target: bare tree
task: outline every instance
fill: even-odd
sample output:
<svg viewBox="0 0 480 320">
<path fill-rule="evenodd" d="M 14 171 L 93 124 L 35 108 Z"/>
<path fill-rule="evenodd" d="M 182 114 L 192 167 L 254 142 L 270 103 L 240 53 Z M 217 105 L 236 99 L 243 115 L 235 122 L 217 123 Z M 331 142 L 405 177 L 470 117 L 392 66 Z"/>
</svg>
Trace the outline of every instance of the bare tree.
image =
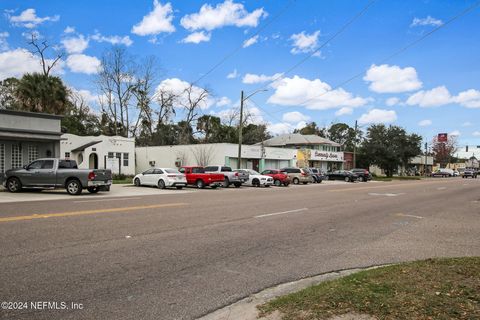
<svg viewBox="0 0 480 320">
<path fill-rule="evenodd" d="M 205 145 L 197 145 L 191 148 L 193 154 L 196 161 L 196 164 L 200 166 L 205 166 L 209 165 L 212 159 L 213 151 L 213 146 Z"/>
<path fill-rule="evenodd" d="M 197 87 L 192 84 L 190 84 L 184 91 L 182 95 L 179 100 L 179 104 L 183 107 L 185 114 L 184 120 L 187 124 L 191 126 L 193 121 L 197 119 L 202 106 L 206 105 L 209 93 L 208 93 L 207 89 Z"/>
<path fill-rule="evenodd" d="M 63 56 L 63 53 L 57 53 L 53 60 L 46 57 L 46 52 L 49 47 L 47 40 L 43 40 L 43 41 L 39 43 L 38 34 L 33 32 L 32 31 L 30 41 L 29 39 L 28 44 L 34 47 L 32 54 L 39 56 L 44 76 L 47 77 L 49 76 L 50 72 Z"/>
</svg>

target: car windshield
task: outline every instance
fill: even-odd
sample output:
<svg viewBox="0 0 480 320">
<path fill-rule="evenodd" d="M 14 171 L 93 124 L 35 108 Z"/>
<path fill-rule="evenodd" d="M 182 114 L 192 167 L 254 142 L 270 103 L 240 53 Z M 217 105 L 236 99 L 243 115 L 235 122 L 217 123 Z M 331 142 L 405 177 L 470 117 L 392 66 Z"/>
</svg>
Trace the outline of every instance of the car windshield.
<svg viewBox="0 0 480 320">
<path fill-rule="evenodd" d="M 260 175 L 260 173 L 252 169 L 248 169 L 250 170 L 247 170 L 249 174 L 254 175 Z"/>
<path fill-rule="evenodd" d="M 174 169 L 167 168 L 169 169 L 164 169 L 165 172 L 175 174 L 180 174 L 180 172 L 178 170 Z"/>
</svg>

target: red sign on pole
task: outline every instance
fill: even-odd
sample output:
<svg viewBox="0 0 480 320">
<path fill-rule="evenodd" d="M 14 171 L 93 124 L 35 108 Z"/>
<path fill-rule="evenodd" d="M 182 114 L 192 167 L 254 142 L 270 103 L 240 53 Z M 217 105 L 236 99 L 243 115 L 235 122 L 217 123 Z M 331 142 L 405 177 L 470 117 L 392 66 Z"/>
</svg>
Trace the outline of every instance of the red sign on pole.
<svg viewBox="0 0 480 320">
<path fill-rule="evenodd" d="M 448 134 L 446 133 L 439 133 L 438 136 L 437 140 L 439 141 L 437 142 L 447 142 L 448 140 Z"/>
</svg>

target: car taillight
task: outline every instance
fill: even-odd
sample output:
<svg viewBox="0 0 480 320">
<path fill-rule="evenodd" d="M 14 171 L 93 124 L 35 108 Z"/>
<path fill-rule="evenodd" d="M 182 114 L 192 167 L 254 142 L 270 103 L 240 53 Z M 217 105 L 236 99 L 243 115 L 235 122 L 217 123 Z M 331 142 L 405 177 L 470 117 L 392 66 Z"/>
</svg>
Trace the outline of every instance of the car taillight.
<svg viewBox="0 0 480 320">
<path fill-rule="evenodd" d="M 90 172 L 89 172 L 88 176 L 88 180 L 94 180 L 96 176 L 95 174 L 96 173 L 92 171 Z"/>
<path fill-rule="evenodd" d="M 366 169 L 364 173 L 368 175 L 369 173 L 368 169 L 367 171 Z"/>
<path fill-rule="evenodd" d="M 303 176 L 307 176 L 308 174 L 304 172 L 302 172 L 301 175 Z"/>
<path fill-rule="evenodd" d="M 235 172 L 235 176 L 239 177 L 237 176 L 239 176 L 238 172 Z"/>
</svg>

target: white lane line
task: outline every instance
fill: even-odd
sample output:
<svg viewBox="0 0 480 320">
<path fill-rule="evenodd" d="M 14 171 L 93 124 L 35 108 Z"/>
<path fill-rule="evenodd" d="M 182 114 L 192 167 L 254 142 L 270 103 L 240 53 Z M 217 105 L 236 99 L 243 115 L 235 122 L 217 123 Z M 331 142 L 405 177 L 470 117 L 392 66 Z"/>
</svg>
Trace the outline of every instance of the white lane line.
<svg viewBox="0 0 480 320">
<path fill-rule="evenodd" d="M 109 201 L 113 201 L 130 200 L 134 200 L 143 199 L 140 197 L 132 197 L 128 198 L 108 198 L 102 199 L 88 200 L 84 200 L 72 201 L 75 203 L 94 202 Z"/>
<path fill-rule="evenodd" d="M 266 217 L 279 215 L 292 213 L 296 213 L 309 210 L 307 209 L 309 208 L 300 208 L 302 209 L 298 209 L 286 211 L 273 213 L 265 214 L 254 216 L 254 218 L 261 218 Z"/>
<path fill-rule="evenodd" d="M 398 215 L 396 216 L 406 217 L 410 217 L 419 219 L 423 219 L 425 217 L 413 215 L 407 214 L 399 213 L 395 215 Z"/>
<path fill-rule="evenodd" d="M 403 195 L 406 193 L 368 193 L 369 195 L 374 196 L 382 196 L 393 197 L 401 195 Z"/>
<path fill-rule="evenodd" d="M 438 187 L 437 190 L 445 190 L 448 188 L 446 187 Z"/>
</svg>

